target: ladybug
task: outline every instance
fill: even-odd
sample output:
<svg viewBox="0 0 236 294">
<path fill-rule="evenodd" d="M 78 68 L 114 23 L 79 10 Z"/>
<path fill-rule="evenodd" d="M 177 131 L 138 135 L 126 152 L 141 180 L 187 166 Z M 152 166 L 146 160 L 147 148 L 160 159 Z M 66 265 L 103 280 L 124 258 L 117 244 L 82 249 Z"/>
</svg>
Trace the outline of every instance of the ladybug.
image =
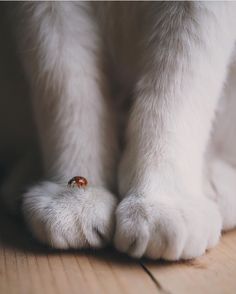
<svg viewBox="0 0 236 294">
<path fill-rule="evenodd" d="M 86 187 L 88 183 L 87 179 L 81 176 L 77 176 L 73 177 L 73 178 L 69 180 L 68 185 L 69 187 L 73 187 L 77 186 L 79 188 L 84 188 Z"/>
</svg>

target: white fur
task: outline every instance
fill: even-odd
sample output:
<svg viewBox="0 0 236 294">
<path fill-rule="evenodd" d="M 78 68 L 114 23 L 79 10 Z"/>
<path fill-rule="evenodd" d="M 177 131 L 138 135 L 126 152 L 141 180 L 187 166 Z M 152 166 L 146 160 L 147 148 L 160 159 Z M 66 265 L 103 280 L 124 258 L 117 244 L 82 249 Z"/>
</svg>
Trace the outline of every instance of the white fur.
<svg viewBox="0 0 236 294">
<path fill-rule="evenodd" d="M 146 56 L 153 54 L 152 64 L 145 70 L 136 87 L 135 100 L 128 127 L 127 146 L 120 167 L 120 191 L 125 198 L 118 207 L 117 214 L 117 229 L 115 239 L 117 248 L 120 248 L 134 256 L 142 256 L 161 257 L 169 259 L 190 258 L 198 256 L 218 240 L 221 228 L 221 221 L 217 206 L 205 198 L 204 191 L 204 176 L 205 154 L 214 115 L 226 75 L 235 40 L 235 32 L 230 29 L 234 22 L 230 15 L 227 5 L 206 3 L 190 4 L 191 14 L 185 4 L 173 4 L 167 4 L 165 13 L 169 14 L 176 8 L 173 26 L 168 32 L 169 24 L 163 20 L 162 27 L 167 32 L 156 32 Z M 134 206 L 127 202 L 127 196 L 132 202 L 136 200 L 142 202 L 141 210 L 147 211 L 146 223 L 140 226 L 140 214 L 133 214 Z M 172 46 L 167 45 L 164 33 L 168 34 L 168 40 Z M 158 242 L 162 244 L 167 242 L 163 249 L 158 247 Z M 158 51 L 153 52 L 158 43 Z M 156 207 L 149 211 L 149 206 Z"/>
<path fill-rule="evenodd" d="M 213 197 L 218 203 L 223 220 L 223 229 L 227 230 L 235 228 L 236 224 L 236 147 L 236 126 L 235 122 L 236 98 L 235 94 L 236 92 L 236 64 L 234 58 L 230 66 L 227 80 L 225 85 L 223 94 L 219 105 L 213 130 L 213 134 L 208 151 L 208 176 Z M 236 56 L 234 51 L 233 58 Z"/>
<path fill-rule="evenodd" d="M 119 206 L 116 212 L 117 220 L 117 227 L 115 239 L 116 247 L 120 250 L 128 253 L 135 258 L 145 256 L 153 259 L 162 258 L 169 260 L 188 259 L 198 256 L 204 253 L 206 248 L 210 248 L 217 244 L 220 236 L 221 225 L 221 218 L 215 203 L 206 198 L 201 200 L 188 198 L 183 199 L 182 195 L 164 195 L 164 197 L 158 197 L 155 195 L 151 198 L 149 193 L 149 197 L 137 197 L 137 195 L 132 195 L 124 199 Z"/>
<path fill-rule="evenodd" d="M 220 212 L 222 216 L 223 228 L 225 230 L 233 229 L 236 225 L 236 215 L 235 211 L 236 207 L 236 195 L 235 197 L 236 189 L 236 173 L 235 168 L 226 162 L 219 158 L 214 160 L 211 164 L 211 181 L 212 187 L 216 195 L 216 201 L 219 206 Z"/>
<path fill-rule="evenodd" d="M 223 2 L 155 2 L 101 3 L 63 2 L 22 3 L 16 8 L 17 38 L 22 60 L 31 89 L 31 95 L 45 175 L 48 181 L 32 187 L 23 197 L 22 207 L 25 218 L 33 233 L 42 241 L 59 248 L 95 246 L 99 247 L 112 238 L 114 219 L 116 214 L 115 247 L 135 257 L 145 256 L 156 259 L 160 257 L 172 260 L 193 258 L 202 254 L 219 240 L 221 230 L 236 227 L 236 173 L 235 169 L 236 149 L 235 128 L 231 127 L 231 136 L 223 149 L 219 153 L 219 142 L 226 140 L 225 134 L 216 123 L 226 116 L 217 113 L 217 107 L 231 109 L 227 114 L 229 126 L 233 125 L 235 98 L 231 78 L 233 72 L 227 72 L 233 56 L 236 36 L 236 4 Z M 122 200 L 114 214 L 116 201 L 111 191 L 115 191 L 117 160 L 119 156 L 119 137 L 126 142 L 119 167 L 118 186 Z M 117 129 L 120 108 L 114 105 L 131 102 L 126 131 Z M 76 174 L 88 178 L 89 188 L 85 191 L 65 186 L 67 181 Z M 229 86 L 223 87 L 228 74 Z M 116 101 L 122 92 L 123 100 Z M 232 102 L 223 104 L 226 97 Z M 219 104 L 221 95 L 223 103 Z"/>
<path fill-rule="evenodd" d="M 112 240 L 114 225 L 114 213 L 117 201 L 113 195 L 103 188 L 74 189 L 69 187 L 48 182 L 44 182 L 31 189 L 24 196 L 23 212 L 31 230 L 36 237 L 41 241 L 54 247 L 63 249 L 68 248 L 102 247 Z"/>
</svg>

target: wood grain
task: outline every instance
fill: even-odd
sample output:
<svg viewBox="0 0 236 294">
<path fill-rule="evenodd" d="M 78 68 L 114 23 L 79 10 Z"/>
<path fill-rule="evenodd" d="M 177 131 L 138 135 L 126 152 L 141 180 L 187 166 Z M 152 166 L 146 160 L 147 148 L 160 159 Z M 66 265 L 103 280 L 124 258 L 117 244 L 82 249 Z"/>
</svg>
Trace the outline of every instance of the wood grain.
<svg viewBox="0 0 236 294">
<path fill-rule="evenodd" d="M 143 269 L 138 262 L 118 253 L 111 249 L 107 249 L 102 251 L 55 251 L 41 246 L 35 242 L 19 221 L 15 222 L 2 213 L 0 217 L 0 294 L 42 294 L 87 293 L 85 294 L 110 293 L 128 293 L 126 294 L 160 293 L 155 285 Z"/>
<path fill-rule="evenodd" d="M 236 293 L 236 231 L 225 234 L 217 247 L 202 257 L 190 262 L 172 263 L 157 261 L 153 262 L 145 260 L 138 262 L 116 252 L 110 248 L 102 251 L 71 251 L 67 252 L 50 250 L 37 244 L 25 229 L 20 220 L 13 220 L 0 211 L 0 294 L 44 294 L 84 293 L 88 294 L 113 293 L 141 294 L 146 293 L 193 294 L 197 293 L 232 294 Z"/>
<path fill-rule="evenodd" d="M 77 293 L 96 294 L 103 293 L 116 294 L 120 293 L 135 294 L 158 293 L 185 294 L 236 294 L 236 231 L 225 234 L 219 245 L 204 256 L 192 262 L 184 263 L 172 263 L 143 261 L 137 262 L 109 249 L 97 252 L 90 251 L 74 251 L 66 252 L 50 250 L 41 246 L 34 241 L 19 219 L 13 219 L 4 214 L 4 210 L 0 210 L 0 294 L 70 294 Z M 0 129 L 0 136 L 4 144 L 0 146 L 0 157 L 9 161 L 12 157 L 11 146 L 14 146 L 11 138 L 24 141 L 27 147 L 31 144 L 31 137 L 33 125 L 31 117 L 28 117 L 19 124 L 12 124 L 12 120 L 17 121 L 16 117 L 24 117 L 25 113 L 21 110 L 27 108 L 30 116 L 30 105 L 28 98 L 28 88 L 21 71 L 20 64 L 17 59 L 14 44 L 9 37 L 8 27 L 4 21 L 3 4 L 0 4 L 0 36 L 3 41 L 0 47 L 0 83 L 1 93 L 6 99 L 0 99 L 0 125 L 7 126 Z M 9 116 L 3 115 L 6 109 L 11 109 Z M 4 173 L 0 164 L 0 178 Z M 17 147 L 19 154 L 26 151 Z M 6 159 L 6 151 L 11 156 Z"/>
<path fill-rule="evenodd" d="M 236 294 L 236 230 L 225 234 L 221 240 L 220 244 L 203 256 L 191 262 L 179 263 L 164 263 L 158 266 L 157 267 L 156 263 L 146 262 L 145 265 L 152 275 L 167 292 L 172 293 L 186 293 L 197 294 L 201 293 L 224 294 Z"/>
</svg>

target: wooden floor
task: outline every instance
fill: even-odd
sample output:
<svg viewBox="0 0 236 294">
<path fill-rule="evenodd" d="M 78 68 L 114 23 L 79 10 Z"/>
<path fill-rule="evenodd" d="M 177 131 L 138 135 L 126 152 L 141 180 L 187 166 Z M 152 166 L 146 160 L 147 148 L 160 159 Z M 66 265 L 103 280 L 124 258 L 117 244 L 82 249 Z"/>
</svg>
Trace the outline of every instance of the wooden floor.
<svg viewBox="0 0 236 294">
<path fill-rule="evenodd" d="M 98 252 L 85 251 L 56 252 L 39 246 L 22 227 L 21 222 L 12 220 L 0 211 L 0 237 L 1 241 L 0 254 L 0 294 L 18 293 L 27 294 L 49 293 L 47 294 L 100 293 L 172 293 L 190 294 L 209 293 L 218 294 L 236 293 L 236 231 L 225 234 L 219 246 L 209 252 L 204 256 L 192 262 L 180 263 L 169 263 L 158 261 L 153 262 L 145 260 L 135 261 L 110 249 Z"/>
</svg>

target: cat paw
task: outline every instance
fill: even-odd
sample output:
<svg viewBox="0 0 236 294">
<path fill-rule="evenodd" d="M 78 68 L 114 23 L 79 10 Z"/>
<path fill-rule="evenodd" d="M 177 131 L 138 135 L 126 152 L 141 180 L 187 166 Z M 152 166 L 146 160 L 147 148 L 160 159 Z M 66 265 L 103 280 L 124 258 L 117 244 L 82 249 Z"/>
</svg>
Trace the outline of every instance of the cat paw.
<svg viewBox="0 0 236 294">
<path fill-rule="evenodd" d="M 155 200 L 150 200 L 146 198 L 131 195 L 123 200 L 119 205 L 116 211 L 116 222 L 115 245 L 118 250 L 127 253 L 133 257 L 138 258 L 144 256 L 153 259 L 163 258 L 168 260 L 191 259 L 200 256 L 208 249 L 216 245 L 220 237 L 222 224 L 220 215 L 214 202 L 206 198 L 202 199 L 179 199 L 167 198 Z"/>
<path fill-rule="evenodd" d="M 74 187 L 69 187 L 50 182 L 44 182 L 30 189 L 27 193 L 23 195 L 23 201 L 22 206 L 24 218 L 33 234 L 38 240 L 55 248 L 63 249 L 72 248 L 83 248 L 92 247 L 99 248 L 105 246 L 112 238 L 114 230 L 114 212 L 116 207 L 117 201 L 114 195 L 104 188 L 99 188 L 89 187 L 85 189 Z"/>
</svg>

